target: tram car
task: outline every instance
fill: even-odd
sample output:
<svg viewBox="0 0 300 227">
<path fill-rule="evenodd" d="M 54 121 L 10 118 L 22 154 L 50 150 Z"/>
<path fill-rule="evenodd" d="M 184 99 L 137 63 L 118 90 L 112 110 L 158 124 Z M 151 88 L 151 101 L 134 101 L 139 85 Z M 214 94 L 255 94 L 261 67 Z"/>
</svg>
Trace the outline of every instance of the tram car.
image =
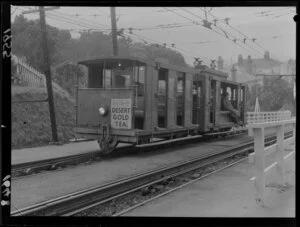
<svg viewBox="0 0 300 227">
<path fill-rule="evenodd" d="M 224 92 L 229 93 L 229 98 L 234 108 L 240 112 L 241 122 L 245 125 L 246 86 L 240 83 L 227 80 L 227 74 L 208 68 L 185 68 L 159 62 L 144 60 L 132 57 L 109 57 L 105 58 L 82 61 L 77 63 L 88 68 L 88 80 L 87 87 L 77 87 L 76 103 L 76 125 L 75 129 L 76 135 L 84 138 L 98 140 L 102 153 L 107 154 L 113 151 L 119 142 L 139 145 L 153 142 L 157 139 L 172 139 L 192 135 L 199 135 L 211 132 L 225 131 L 237 126 L 229 111 L 224 110 L 221 104 L 221 97 Z"/>
</svg>

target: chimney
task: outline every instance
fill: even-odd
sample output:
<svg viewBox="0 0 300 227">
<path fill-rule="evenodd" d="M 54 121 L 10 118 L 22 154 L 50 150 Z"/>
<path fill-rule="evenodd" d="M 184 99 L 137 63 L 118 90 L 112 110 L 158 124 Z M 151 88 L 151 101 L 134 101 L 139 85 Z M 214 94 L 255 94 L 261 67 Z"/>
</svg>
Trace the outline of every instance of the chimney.
<svg viewBox="0 0 300 227">
<path fill-rule="evenodd" d="M 215 60 L 211 60 L 211 64 L 210 65 L 211 69 L 215 70 L 216 67 Z"/>
<path fill-rule="evenodd" d="M 269 60 L 270 59 L 270 55 L 269 51 L 265 51 L 264 55 L 264 59 Z"/>
<path fill-rule="evenodd" d="M 236 79 L 237 69 L 233 66 L 231 70 L 231 73 L 232 81 L 236 82 Z"/>
<path fill-rule="evenodd" d="M 247 61 L 247 63 L 246 70 L 248 74 L 252 74 L 252 60 L 250 55 L 249 54 Z"/>
<path fill-rule="evenodd" d="M 244 64 L 243 58 L 241 54 L 238 56 L 238 64 L 236 65 L 240 66 L 243 66 Z"/>
<path fill-rule="evenodd" d="M 218 57 L 217 66 L 218 70 L 223 70 L 224 62 L 221 56 Z"/>
</svg>

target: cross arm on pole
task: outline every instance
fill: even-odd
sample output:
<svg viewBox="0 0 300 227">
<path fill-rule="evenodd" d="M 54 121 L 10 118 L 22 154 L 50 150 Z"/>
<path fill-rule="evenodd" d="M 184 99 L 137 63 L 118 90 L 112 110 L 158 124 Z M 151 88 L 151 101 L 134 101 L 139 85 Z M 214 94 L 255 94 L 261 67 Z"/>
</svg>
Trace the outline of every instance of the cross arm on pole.
<svg viewBox="0 0 300 227">
<path fill-rule="evenodd" d="M 39 11 L 39 9 L 35 9 L 33 10 L 29 10 L 22 12 L 23 15 L 26 14 L 34 13 L 38 13 Z M 48 8 L 44 8 L 44 11 L 48 11 L 58 9 L 61 7 L 46 7 Z"/>
</svg>

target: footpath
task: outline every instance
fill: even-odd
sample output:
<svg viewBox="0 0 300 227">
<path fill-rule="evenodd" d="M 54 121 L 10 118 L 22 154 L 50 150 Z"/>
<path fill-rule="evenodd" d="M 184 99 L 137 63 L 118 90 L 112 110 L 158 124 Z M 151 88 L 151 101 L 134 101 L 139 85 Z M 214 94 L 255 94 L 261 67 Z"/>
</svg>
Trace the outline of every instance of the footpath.
<svg viewBox="0 0 300 227">
<path fill-rule="evenodd" d="M 263 207 L 256 203 L 255 198 L 255 187 L 253 177 L 255 174 L 255 166 L 246 160 L 201 180 L 195 182 L 172 193 L 168 194 L 122 215 L 124 216 L 147 216 L 182 217 L 295 217 L 295 156 L 292 155 L 285 161 L 286 167 L 285 171 L 286 175 L 286 184 L 283 186 L 276 184 L 275 179 L 276 170 L 274 169 L 266 176 L 266 201 Z M 291 153 L 295 148 L 294 144 L 285 149 L 285 153 Z M 269 166 L 275 159 L 275 155 L 269 155 L 271 156 L 267 161 Z"/>
</svg>

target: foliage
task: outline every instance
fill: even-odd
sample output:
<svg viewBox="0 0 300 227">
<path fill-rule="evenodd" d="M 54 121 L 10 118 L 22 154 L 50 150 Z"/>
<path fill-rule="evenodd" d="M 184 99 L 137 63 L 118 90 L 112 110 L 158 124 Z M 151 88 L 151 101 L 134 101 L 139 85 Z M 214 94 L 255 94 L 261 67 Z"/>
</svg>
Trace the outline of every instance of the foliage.
<svg viewBox="0 0 300 227">
<path fill-rule="evenodd" d="M 44 145 L 48 145 L 52 141 L 50 117 L 49 116 L 49 107 L 47 102 L 33 102 L 29 103 L 12 103 L 12 149 L 27 147 L 30 147 Z M 54 96 L 55 104 L 57 127 L 59 140 L 63 142 L 68 142 L 68 140 L 74 138 L 75 114 L 74 103 L 68 99 L 54 92 Z M 39 89 L 35 88 L 31 88 L 12 86 L 12 100 L 16 101 L 21 100 L 25 100 L 44 99 L 47 95 L 44 88 Z"/>
<path fill-rule="evenodd" d="M 107 35 L 102 32 L 92 31 L 81 32 L 79 39 L 72 38 L 69 31 L 60 29 L 47 25 L 48 43 L 52 67 L 66 60 L 77 61 L 112 55 L 112 39 L 111 34 Z M 29 64 L 41 70 L 43 69 L 43 54 L 41 46 L 41 30 L 39 20 L 28 20 L 22 15 L 15 17 L 15 20 L 12 24 L 12 32 L 13 36 L 12 40 L 13 46 L 13 52 L 17 55 L 26 57 Z M 118 54 L 121 56 L 136 56 L 153 60 L 157 58 L 164 58 L 169 60 L 171 64 L 174 64 L 180 66 L 186 66 L 185 60 L 180 53 L 168 48 L 155 44 L 134 43 L 130 37 L 120 36 L 122 37 L 118 37 Z"/>
<path fill-rule="evenodd" d="M 281 109 L 284 104 L 289 103 L 294 106 L 296 104 L 294 99 L 293 92 L 293 84 L 288 82 L 288 81 L 283 79 L 271 77 L 264 77 L 263 81 L 263 85 L 253 86 L 249 89 L 248 100 L 247 106 L 249 111 L 253 111 L 254 109 L 256 97 L 258 93 L 258 95 L 261 111 L 277 111 Z M 255 92 L 257 88 L 257 93 Z"/>
<path fill-rule="evenodd" d="M 154 61 L 155 60 L 159 58 L 163 59 L 167 59 L 169 62 L 171 64 L 184 67 L 187 66 L 187 65 L 184 58 L 180 53 L 173 50 L 169 48 L 166 48 L 160 45 L 156 44 L 152 44 L 148 45 L 141 43 L 136 43 L 131 46 L 130 50 L 130 54 L 133 56 L 143 58 Z"/>
<path fill-rule="evenodd" d="M 11 27 L 12 29 L 12 49 L 14 54 L 21 56 L 25 56 L 28 63 L 39 70 L 44 71 L 43 63 L 44 59 L 43 60 L 42 42 L 41 44 L 42 35 L 39 20 L 28 20 L 22 15 L 16 17 Z M 62 61 L 62 55 L 59 50 L 63 46 L 64 46 L 70 41 L 71 37 L 69 31 L 57 29 L 57 28 L 47 25 L 47 36 L 50 59 L 50 64 L 56 64 Z"/>
<path fill-rule="evenodd" d="M 78 78 L 78 84 L 80 87 L 85 84 L 87 83 L 87 79 L 84 74 L 84 73 L 81 68 L 77 65 L 67 63 L 57 67 L 54 71 L 53 76 L 53 80 L 57 83 L 59 84 L 66 90 L 74 97 L 75 95 L 75 86 L 77 83 L 77 76 Z"/>
</svg>

